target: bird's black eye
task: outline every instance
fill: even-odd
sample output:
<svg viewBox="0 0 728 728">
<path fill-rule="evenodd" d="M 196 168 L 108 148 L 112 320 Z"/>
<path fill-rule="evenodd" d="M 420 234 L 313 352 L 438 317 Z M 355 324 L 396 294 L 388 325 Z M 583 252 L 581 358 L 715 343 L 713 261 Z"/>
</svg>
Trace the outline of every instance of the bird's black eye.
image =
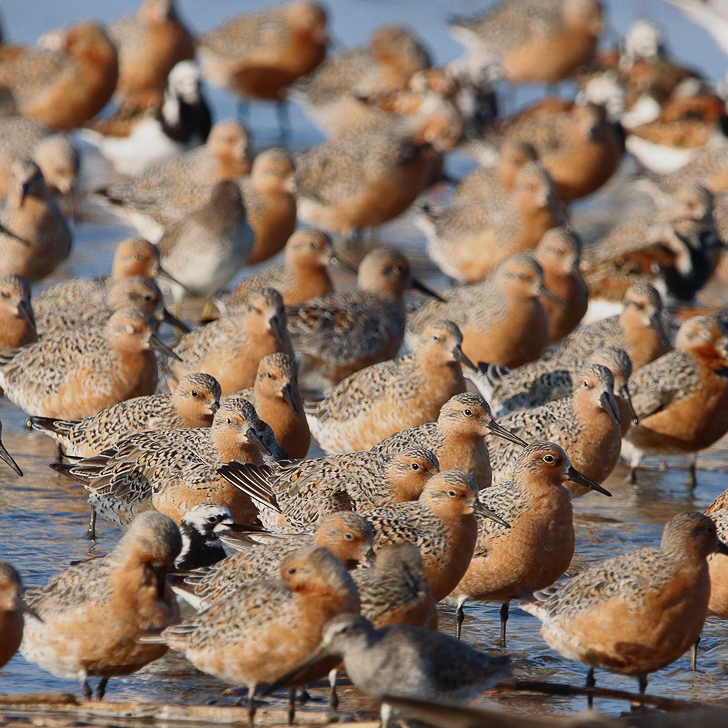
<svg viewBox="0 0 728 728">
<path fill-rule="evenodd" d="M 551 455 L 545 455 L 543 458 L 544 462 L 548 463 L 550 464 L 554 462 L 554 457 Z"/>
<path fill-rule="evenodd" d="M 296 573 L 297 571 L 296 567 L 289 567 L 287 574 L 292 575 Z"/>
<path fill-rule="evenodd" d="M 455 490 L 451 490 L 449 491 L 448 492 L 448 496 L 453 498 L 457 496 L 457 492 Z"/>
<path fill-rule="evenodd" d="M 153 301 L 153 296 L 150 294 L 144 294 L 143 299 L 144 301 L 149 302 Z"/>
<path fill-rule="evenodd" d="M 6 291 L 2 291 L 0 295 L 2 295 L 3 298 L 9 298 L 9 293 Z"/>
<path fill-rule="evenodd" d="M 232 424 L 232 420 L 229 416 L 226 421 L 228 425 L 230 425 Z"/>
<path fill-rule="evenodd" d="M 465 415 L 469 417 L 472 416 L 472 410 L 470 409 L 465 409 L 464 412 Z"/>
<path fill-rule="evenodd" d="M 348 541 L 352 541 L 353 539 L 353 534 L 349 532 L 348 532 L 344 534 L 344 539 Z"/>
<path fill-rule="evenodd" d="M 215 516 L 208 516 L 206 520 L 207 520 L 208 523 L 214 523 L 217 521 L 217 517 Z"/>
<path fill-rule="evenodd" d="M 441 337 L 437 335 L 433 335 L 433 337 L 432 337 L 434 341 L 439 342 L 441 341 Z"/>
<path fill-rule="evenodd" d="M 411 469 L 415 471 L 419 470 L 419 464 L 417 463 L 412 463 L 411 465 Z"/>
<path fill-rule="evenodd" d="M 198 390 L 192 390 L 191 395 L 193 396 L 191 397 L 197 398 L 199 395 L 197 391 Z"/>
<path fill-rule="evenodd" d="M 272 373 L 268 372 L 267 374 L 267 378 L 271 379 L 273 377 Z"/>
</svg>

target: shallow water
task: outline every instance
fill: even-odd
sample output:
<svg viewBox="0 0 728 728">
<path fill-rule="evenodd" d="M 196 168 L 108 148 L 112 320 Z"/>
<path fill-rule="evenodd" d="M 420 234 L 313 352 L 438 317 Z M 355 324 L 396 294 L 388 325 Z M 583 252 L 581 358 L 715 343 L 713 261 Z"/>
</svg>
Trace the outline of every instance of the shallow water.
<svg viewBox="0 0 728 728">
<path fill-rule="evenodd" d="M 4 443 L 26 473 L 22 480 L 0 465 L 0 557 L 17 565 L 27 585 L 41 585 L 71 560 L 109 551 L 121 532 L 102 522 L 99 528 L 100 539 L 93 547 L 82 538 L 88 513 L 83 489 L 58 476 L 46 466 L 54 457 L 54 444 L 40 433 L 29 433 L 23 426 L 25 415 L 5 399 L 0 399 Z M 625 468 L 620 466 L 605 485 L 615 494 L 610 500 L 593 493 L 576 501 L 577 539 L 575 569 L 642 545 L 658 543 L 662 525 L 677 512 L 705 508 L 726 486 L 726 443 L 699 458 L 699 485 L 693 494 L 687 491 L 684 464 L 674 459 L 663 470 L 659 461 L 650 460 L 638 486 L 624 484 Z M 451 12 L 472 13 L 488 4 L 482 2 L 435 0 L 425 3 L 408 0 L 339 0 L 330 3 L 333 36 L 344 45 L 364 42 L 372 28 L 383 22 L 397 20 L 410 23 L 428 44 L 439 63 L 459 56 L 459 48 L 445 33 L 444 20 Z M 221 682 L 201 674 L 177 655 L 170 655 L 134 675 L 112 680 L 108 695 L 113 700 L 142 700 L 203 703 L 220 698 Z M 686 22 L 676 10 L 656 0 L 608 3 L 611 25 L 620 35 L 632 19 L 646 16 L 659 24 L 676 55 L 701 69 L 714 81 L 722 77 L 727 61 L 707 34 Z M 687 656 L 651 677 L 649 692 L 714 703 L 725 702 L 726 624 L 712 619 L 707 623 L 701 644 L 698 674 L 690 673 Z M 0 8 L 7 37 L 31 43 L 44 30 L 92 15 L 105 21 L 134 8 L 136 0 L 102 4 L 88 0 L 67 0 L 63 3 L 5 0 Z M 549 650 L 539 635 L 539 622 L 514 607 L 510 613 L 508 650 L 518 677 L 582 684 L 586 670 Z M 91 203 L 84 203 L 84 221 L 75 227 L 75 245 L 71 257 L 45 285 L 65 277 L 106 272 L 115 243 L 131 231 Z M 53 677 L 17 655 L 0 673 L 0 691 L 78 690 L 74 683 Z M 614 223 L 632 201 L 620 195 L 622 177 L 601 194 L 575 207 L 575 226 L 585 232 L 602 223 L 606 215 Z M 437 286 L 447 284 L 425 260 L 423 238 L 406 216 L 381 230 L 381 238 L 418 254 L 419 272 Z M 490 648 L 498 637 L 498 605 L 468 604 L 464 638 L 479 647 Z M 195 30 L 207 29 L 248 5 L 226 0 L 209 3 L 179 0 L 181 12 Z M 585 698 L 498 697 L 498 701 L 520 711 L 563 713 L 586 708 Z M 250 121 L 256 144 L 264 147 L 276 142 L 277 120 L 272 106 L 254 106 Z M 299 108 L 290 109 L 294 146 L 301 149 L 321 139 L 320 133 L 309 124 Z M 210 89 L 216 120 L 234 115 L 234 98 Z M 343 690 L 342 709 L 372 710 L 373 706 L 354 690 Z M 598 685 L 632 690 L 636 685 L 626 678 L 598 673 Z M 448 160 L 449 171 L 457 177 L 474 164 L 459 152 Z M 533 97 L 542 90 L 526 87 L 506 102 L 515 105 Z M 86 185 L 93 188 L 102 171 L 92 162 L 85 167 Z M 454 631 L 453 609 L 447 604 L 442 609 L 441 629 Z M 597 709 L 617 715 L 625 705 L 598 699 Z M 493 700 L 486 694 L 480 702 Z"/>
</svg>

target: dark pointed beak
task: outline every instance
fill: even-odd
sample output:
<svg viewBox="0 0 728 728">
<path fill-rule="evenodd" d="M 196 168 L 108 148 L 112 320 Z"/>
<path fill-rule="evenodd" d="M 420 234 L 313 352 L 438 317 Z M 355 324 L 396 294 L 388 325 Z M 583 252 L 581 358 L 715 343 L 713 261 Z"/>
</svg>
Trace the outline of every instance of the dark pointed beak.
<svg viewBox="0 0 728 728">
<path fill-rule="evenodd" d="M 160 340 L 156 335 L 152 334 L 149 339 L 150 347 L 154 350 L 176 360 L 181 362 L 183 361 L 181 357 L 169 347 Z"/>
<path fill-rule="evenodd" d="M 411 275 L 410 280 L 410 288 L 417 290 L 426 295 L 434 298 L 442 302 L 445 302 L 445 299 L 438 293 L 423 283 L 418 279 Z"/>
<path fill-rule="evenodd" d="M 257 445 L 265 452 L 272 457 L 273 456 L 270 450 L 262 440 L 255 429 L 251 427 L 246 432 L 246 438 L 251 442 Z"/>
<path fill-rule="evenodd" d="M 529 444 L 506 428 L 497 423 L 496 421 L 491 419 L 491 420 L 488 424 L 488 429 L 495 435 L 514 443 L 525 447 Z"/>
<path fill-rule="evenodd" d="M 472 370 L 478 372 L 478 369 L 473 363 L 466 355 L 463 351 L 461 345 L 457 344 L 452 351 L 456 361 L 460 362 Z"/>
<path fill-rule="evenodd" d="M 353 265 L 344 260 L 335 253 L 331 253 L 329 260 L 330 264 L 342 270 L 352 273 L 356 275 L 358 272 L 357 268 Z"/>
<path fill-rule="evenodd" d="M 618 425 L 620 424 L 620 420 L 618 411 L 615 406 L 613 399 L 610 395 L 610 393 L 605 391 L 601 394 L 599 399 L 601 407 L 611 415 L 611 416 Z"/>
<path fill-rule="evenodd" d="M 22 244 L 27 247 L 30 246 L 29 241 L 17 235 L 11 231 L 6 227 L 0 223 L 0 232 L 14 239 Z"/>
<path fill-rule="evenodd" d="M 373 548 L 369 547 L 365 553 L 364 558 L 365 556 L 365 561 L 368 566 L 374 565 L 376 561 L 376 555 Z"/>
<path fill-rule="evenodd" d="M 662 318 L 659 311 L 650 317 L 650 321 L 653 326 L 657 331 L 661 338 L 661 343 L 665 346 L 669 345 L 669 339 L 663 323 Z"/>
<path fill-rule="evenodd" d="M 186 324 L 179 319 L 173 314 L 165 307 L 162 311 L 162 321 L 180 330 L 184 333 L 188 333 L 192 330 Z"/>
<path fill-rule="evenodd" d="M 23 473 L 22 471 L 10 454 L 6 449 L 2 442 L 0 440 L 0 458 L 8 464 L 16 473 L 18 475 L 22 477 Z"/>
<path fill-rule="evenodd" d="M 484 505 L 481 501 L 476 498 L 473 507 L 473 512 L 478 516 L 489 519 L 507 528 L 510 528 L 510 524 Z"/>
<path fill-rule="evenodd" d="M 216 535 L 217 534 L 225 533 L 233 530 L 235 525 L 236 525 L 232 519 L 226 518 L 214 526 L 213 531 Z"/>
<path fill-rule="evenodd" d="M 187 287 L 177 279 L 159 264 L 158 267 L 158 275 L 166 278 L 173 283 L 180 286 L 185 290 L 187 290 Z"/>
<path fill-rule="evenodd" d="M 630 393 L 627 384 L 620 388 L 619 393 L 622 398 L 626 403 L 632 419 L 633 424 L 639 424 L 639 419 L 634 409 Z"/>
<path fill-rule="evenodd" d="M 728 545 L 727 545 L 723 542 L 719 540 L 718 540 L 715 553 L 716 552 L 721 554 L 728 555 Z"/>
<path fill-rule="evenodd" d="M 542 285 L 539 291 L 539 295 L 544 297 L 565 308 L 568 307 L 568 303 L 563 299 L 559 296 L 544 286 Z"/>
<path fill-rule="evenodd" d="M 276 335 L 279 340 L 283 340 L 283 333 L 281 324 L 281 320 L 278 313 L 270 318 L 270 324 L 272 329 Z"/>
<path fill-rule="evenodd" d="M 607 496 L 611 497 L 613 494 L 586 476 L 581 473 L 572 466 L 570 466 L 567 472 L 568 480 L 572 481 Z"/>
<path fill-rule="evenodd" d="M 43 622 L 42 618 L 39 615 L 23 598 L 21 595 L 16 595 L 14 606 L 16 610 L 23 612 L 30 615 L 39 621 Z"/>
<path fill-rule="evenodd" d="M 299 409 L 296 403 L 294 395 L 292 386 L 288 383 L 283 389 L 283 393 L 290 404 L 294 414 L 298 414 Z"/>
</svg>

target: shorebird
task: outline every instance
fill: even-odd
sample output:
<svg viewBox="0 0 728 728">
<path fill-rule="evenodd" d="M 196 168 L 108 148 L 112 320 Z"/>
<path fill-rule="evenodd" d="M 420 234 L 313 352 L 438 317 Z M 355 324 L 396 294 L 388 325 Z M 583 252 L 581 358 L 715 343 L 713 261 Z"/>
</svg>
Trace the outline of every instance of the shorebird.
<svg viewBox="0 0 728 728">
<path fill-rule="evenodd" d="M 707 612 L 710 595 L 710 579 L 707 558 L 712 553 L 728 554 L 728 547 L 718 539 L 715 523 L 702 513 L 683 513 L 674 517 L 665 527 L 660 547 L 645 547 L 604 561 L 582 571 L 562 585 L 535 595 L 521 607 L 543 621 L 542 635 L 549 645 L 566 657 L 589 664 L 587 686 L 594 686 L 594 668 L 599 667 L 638 678 L 640 693 L 646 690 L 648 674 L 668 665 L 689 649 L 699 637 Z"/>
<path fill-rule="evenodd" d="M 220 388 L 214 377 L 203 373 L 193 373 L 182 378 L 172 394 L 156 394 L 129 399 L 104 409 L 96 414 L 77 420 L 66 420 L 33 416 L 28 418 L 29 425 L 34 429 L 44 432 L 54 439 L 68 458 L 85 458 L 97 455 L 122 439 L 140 432 L 163 429 L 209 427 L 219 406 Z"/>
<path fill-rule="evenodd" d="M 4 666 L 13 656 L 21 645 L 24 627 L 24 614 L 28 614 L 35 619 L 39 619 L 38 615 L 27 603 L 23 597 L 23 587 L 20 575 L 14 567 L 7 562 L 0 562 L 0 667 Z"/>
<path fill-rule="evenodd" d="M 221 536 L 231 531 L 235 525 L 229 510 L 225 507 L 215 504 L 200 504 L 190 509 L 181 519 L 179 526 L 182 542 L 182 547 L 174 562 L 175 570 L 187 570 L 208 567 L 226 558 L 226 554 L 221 542 Z"/>
<path fill-rule="evenodd" d="M 516 461 L 511 478 L 479 492 L 479 501 L 504 518 L 510 527 L 506 528 L 494 521 L 481 519 L 475 552 L 466 572 L 453 593 L 457 600 L 457 635 L 459 640 L 464 617 L 463 606 L 468 599 L 501 601 L 501 644 L 505 647 L 509 602 L 524 589 L 539 590 L 550 585 L 566 572 L 573 556 L 575 542 L 571 493 L 563 484 L 568 480 L 609 496 L 609 492 L 576 470 L 562 448 L 554 443 L 540 441 L 523 448 Z"/>
<path fill-rule="evenodd" d="M 109 555 L 75 564 L 51 579 L 47 585 L 26 591 L 26 599 L 39 618 L 26 619 L 21 652 L 25 658 L 60 677 L 80 679 L 85 699 L 90 700 L 92 692 L 87 679 L 92 676 L 101 677 L 96 692 L 97 699 L 102 700 L 109 678 L 129 674 L 163 655 L 167 649 L 158 645 L 141 644 L 137 639 L 147 630 L 165 628 L 179 620 L 179 609 L 170 587 L 165 582 L 165 572 L 180 552 L 182 541 L 179 530 L 172 520 L 160 513 L 146 513 L 139 516 Z"/>
<path fill-rule="evenodd" d="M 19 275 L 13 274 L 1 274 L 0 279 L 0 349 L 13 349 L 33 343 L 37 338 L 33 305 L 31 301 L 31 290 L 27 279 Z"/>
<path fill-rule="evenodd" d="M 314 437 L 326 452 L 344 452 L 367 449 L 386 437 L 407 428 L 435 420 L 443 404 L 452 396 L 466 391 L 461 364 L 475 368 L 462 349 L 463 336 L 454 322 L 437 320 L 426 326 L 420 335 L 413 353 L 394 360 L 372 365 L 353 374 L 342 381 L 319 403 L 306 408 L 309 426 Z"/>
</svg>

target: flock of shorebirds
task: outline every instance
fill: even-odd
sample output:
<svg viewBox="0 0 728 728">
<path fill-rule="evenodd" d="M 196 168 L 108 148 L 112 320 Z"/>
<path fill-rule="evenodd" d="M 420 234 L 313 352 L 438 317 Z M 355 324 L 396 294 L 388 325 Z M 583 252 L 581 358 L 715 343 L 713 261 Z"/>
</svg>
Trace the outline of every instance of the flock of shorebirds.
<svg viewBox="0 0 728 728">
<path fill-rule="evenodd" d="M 699 73 L 672 60 L 655 26 L 639 21 L 613 51 L 596 50 L 606 22 L 600 0 L 506 0 L 478 17 L 452 19 L 451 32 L 467 49 L 462 59 L 439 68 L 407 26 L 376 28 L 367 45 L 328 55 L 327 11 L 307 0 L 242 14 L 194 38 L 169 0 L 143 0 L 137 13 L 104 27 L 90 21 L 46 33 L 34 47 L 0 44 L 0 392 L 57 444 L 58 461 L 50 466 L 86 488 L 92 513 L 88 535 L 95 538 L 96 516 L 129 529 L 109 554 L 71 565 L 44 586 L 25 590 L 14 567 L 0 562 L 0 667 L 19 651 L 55 675 L 80 679 L 87 699 L 95 676 L 100 700 L 110 678 L 134 672 L 173 648 L 201 670 L 247 689 L 251 723 L 258 689 L 289 689 L 291 721 L 297 689 L 344 666 L 354 685 L 383 703 L 383 722 L 390 717 L 386 696 L 435 699 L 473 696 L 510 674 L 506 654 L 487 654 L 459 641 L 467 599 L 500 603 L 502 648 L 511 600 L 540 619 L 547 644 L 589 667 L 588 687 L 597 667 L 636 677 L 643 693 L 649 676 L 696 646 L 707 614 L 728 616 L 728 490 L 703 513 L 682 513 L 666 524 L 661 543 L 603 561 L 563 580 L 575 551 L 572 499 L 602 486 L 623 455 L 635 480 L 643 455 L 689 455 L 695 484 L 695 455 L 728 433 L 728 314 L 695 301 L 706 286 L 727 282 L 728 156 L 726 101 Z M 79 140 L 98 149 L 121 178 L 88 195 L 135 227 L 140 236 L 119 241 L 108 276 L 57 282 L 31 298 L 31 286 L 52 273 L 70 253 L 78 205 Z M 282 148 L 251 152 L 251 136 L 242 122 L 214 121 L 201 84 L 203 78 L 241 98 L 277 102 L 282 136 L 288 135 L 287 99 L 298 101 L 329 139 L 293 158 Z M 374 246 L 358 264 L 355 287 L 335 291 L 329 266 L 343 266 L 351 240 L 411 209 L 426 236 L 428 256 L 454 284 L 439 294 L 414 277 L 407 255 L 394 247 Z M 654 202 L 653 212 L 624 221 L 593 244 L 585 245 L 569 223 L 569 204 L 598 190 L 619 167 L 627 150 L 640 161 L 635 187 Z M 505 83 L 556 83 L 575 77 L 579 91 L 573 102 L 549 95 L 508 118 L 498 114 L 498 94 Z M 443 160 L 457 146 L 484 164 L 457 182 L 446 206 L 427 189 L 451 184 Z M 437 603 L 448 597 L 457 602 L 457 637 L 437 632 Z M 202 321 L 192 329 L 180 319 L 189 297 L 207 300 Z M 279 254 L 283 261 L 246 277 L 229 293 L 223 289 L 241 270 Z M 22 468 L 0 443 L 0 456 L 20 477 Z M 404 294 L 414 287 L 427 299 L 414 309 Z M 163 323 L 175 328 L 176 343 L 157 337 Z M 314 440 L 326 455 L 308 458 Z"/>
</svg>

